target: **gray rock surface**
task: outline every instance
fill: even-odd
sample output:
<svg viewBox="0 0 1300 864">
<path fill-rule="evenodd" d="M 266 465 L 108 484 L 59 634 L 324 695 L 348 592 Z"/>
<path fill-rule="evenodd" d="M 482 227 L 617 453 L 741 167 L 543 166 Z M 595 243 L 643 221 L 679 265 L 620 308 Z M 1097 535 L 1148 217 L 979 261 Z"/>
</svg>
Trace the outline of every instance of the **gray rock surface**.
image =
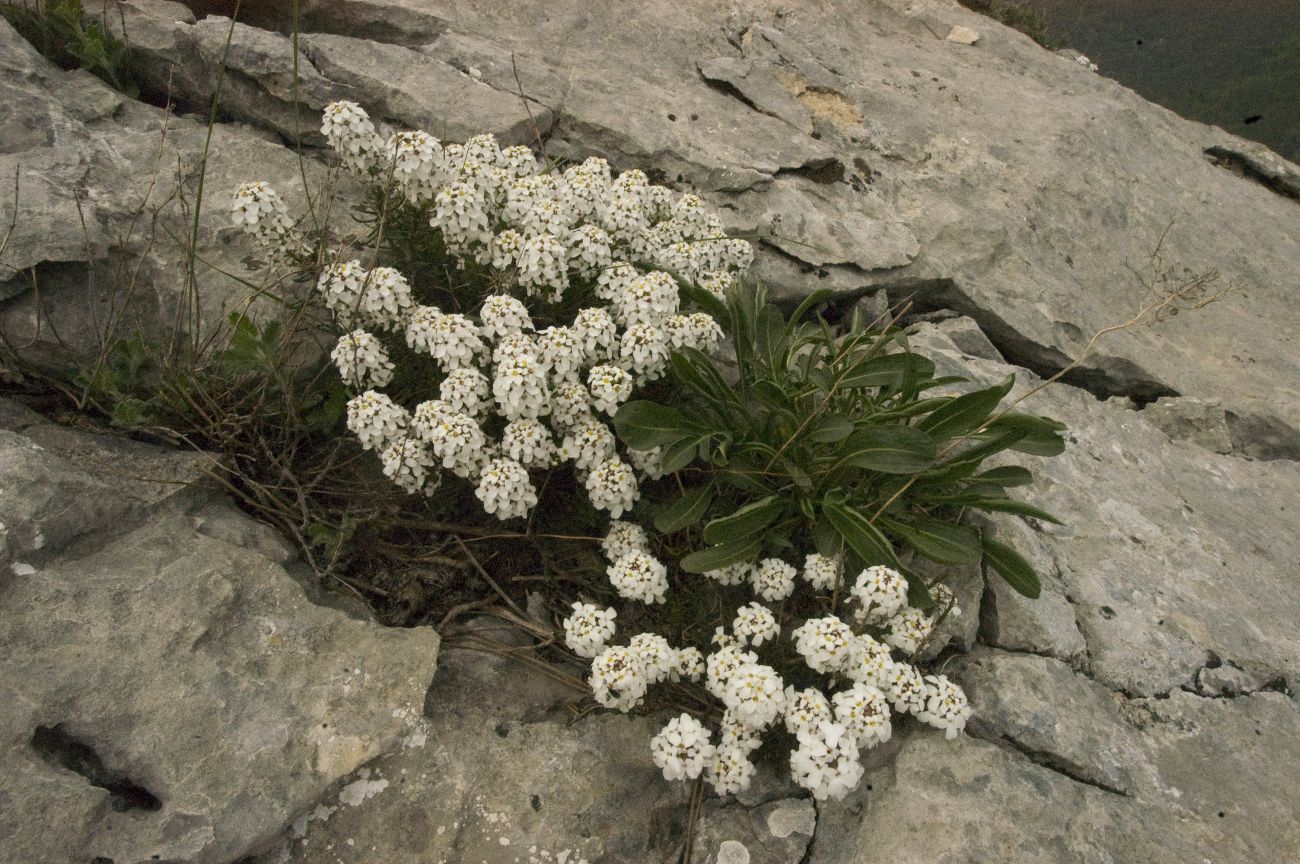
<svg viewBox="0 0 1300 864">
<path fill-rule="evenodd" d="M 184 484 L 201 474 L 203 457 L 188 457 L 119 438 L 69 431 L 4 402 L 0 447 L 0 518 L 8 540 L 0 586 L 0 822 L 7 861 L 229 862 L 262 847 L 337 781 L 421 730 L 420 712 L 437 657 L 438 637 L 430 630 L 390 630 L 312 603 L 289 570 L 294 553 L 283 540 L 218 496 Z"/>
<path fill-rule="evenodd" d="M 5 21 L 0 21 L 0 133 L 0 235 L 8 237 L 0 256 L 0 330 L 11 345 L 20 347 L 26 360 L 62 367 L 70 360 L 94 358 L 108 333 L 127 337 L 137 331 L 165 343 L 197 324 L 204 335 L 223 325 L 230 311 L 247 308 L 265 276 L 228 218 L 230 196 L 240 183 L 256 178 L 271 181 L 295 210 L 303 209 L 300 178 L 318 173 L 260 132 L 228 124 L 216 124 L 209 143 L 206 126 L 126 98 L 86 72 L 62 72 L 37 54 Z M 196 243 L 189 242 L 206 147 L 206 170 Z M 271 302 L 263 299 L 252 305 L 253 315 Z"/>
<path fill-rule="evenodd" d="M 757 272 L 787 298 L 817 287 L 907 302 L 923 317 L 911 340 L 947 373 L 987 382 L 1018 370 L 1017 395 L 1080 355 L 1093 333 L 1129 318 L 1150 295 L 1204 278 L 1207 292 L 1234 290 L 1210 306 L 1109 336 L 1067 383 L 1044 390 L 1026 407 L 1068 422 L 1071 445 L 1022 496 L 1064 518 L 1064 527 L 1008 518 L 990 520 L 1044 575 L 1043 597 L 1033 603 L 975 572 L 959 580 L 965 614 L 943 637 L 959 654 L 944 667 L 969 689 L 978 717 L 956 742 L 909 723 L 867 757 L 867 784 L 844 802 L 812 805 L 770 771 L 741 802 L 704 801 L 696 860 L 715 862 L 1253 862 L 1295 860 L 1300 839 L 1293 801 L 1300 737 L 1296 511 L 1300 506 L 1300 316 L 1293 301 L 1300 257 L 1299 169 L 1257 145 L 1182 119 L 950 0 L 777 3 L 626 8 L 571 0 L 507 6 L 456 0 L 310 0 L 297 56 L 283 15 L 262 9 L 232 32 L 225 110 L 254 127 L 218 124 L 209 155 L 205 200 L 222 202 L 239 181 L 265 178 L 298 205 L 301 163 L 279 140 L 314 137 L 315 112 L 329 98 L 356 98 L 382 120 L 455 138 L 486 130 L 568 159 L 594 154 L 703 194 L 758 245 Z M 449 651 L 426 701 L 435 639 L 428 633 L 383 630 L 309 603 L 292 577 L 287 546 L 228 505 L 164 482 L 198 476 L 194 460 L 53 427 L 4 405 L 0 427 L 0 640 L 4 645 L 0 830 L 22 860 L 135 860 L 357 862 L 487 861 L 491 864 L 676 860 L 684 827 L 685 790 L 658 780 L 645 747 L 658 721 L 597 714 L 569 724 L 569 694 L 486 655 Z M 126 99 L 86 74 L 54 70 L 0 22 L 0 175 L 21 181 L 0 183 L 0 226 L 21 212 L 0 263 L 0 327 L 34 359 L 91 347 L 114 320 L 164 333 L 184 293 L 182 246 L 151 228 L 185 224 L 207 133 L 202 125 Z M 168 85 L 184 108 L 206 107 L 230 23 L 155 0 L 115 3 L 156 90 Z M 200 222 L 199 319 L 217 322 L 247 294 L 219 271 L 250 276 L 248 250 L 220 218 Z M 33 831 L 33 806 L 58 815 L 59 831 Z M 972 45 L 947 40 L 957 27 L 979 33 Z"/>
<path fill-rule="evenodd" d="M 425 864 L 438 861 L 469 861 L 508 864 L 519 861 L 553 864 L 666 861 L 679 851 L 686 813 L 686 785 L 665 783 L 650 759 L 649 740 L 659 726 L 655 718 L 631 718 L 602 711 L 573 725 L 565 706 L 581 695 L 512 660 L 467 650 L 446 650 L 427 700 L 427 727 L 414 745 L 368 764 L 314 808 L 309 808 L 261 862 Z"/>
</svg>

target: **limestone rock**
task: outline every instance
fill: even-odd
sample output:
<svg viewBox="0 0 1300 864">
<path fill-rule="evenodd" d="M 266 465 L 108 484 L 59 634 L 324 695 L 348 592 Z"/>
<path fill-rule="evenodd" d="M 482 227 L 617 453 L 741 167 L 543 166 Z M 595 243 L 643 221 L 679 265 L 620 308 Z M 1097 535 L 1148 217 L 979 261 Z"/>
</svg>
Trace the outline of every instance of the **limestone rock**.
<svg viewBox="0 0 1300 864">
<path fill-rule="evenodd" d="M 1143 408 L 1144 418 L 1176 440 L 1185 440 L 1219 454 L 1228 454 L 1234 450 L 1225 412 L 1219 401 L 1184 397 L 1161 399 Z"/>
<path fill-rule="evenodd" d="M 572 725 L 563 706 L 581 695 L 516 662 L 475 651 L 445 650 L 426 705 L 427 728 L 404 749 L 370 763 L 317 804 L 303 808 L 297 822 L 260 862 L 427 864 L 431 861 L 467 861 L 512 864 L 518 860 L 574 864 L 581 861 L 641 862 L 670 860 L 679 849 L 687 811 L 687 784 L 668 784 L 650 760 L 649 742 L 663 719 L 633 718 L 602 710 Z"/>
<path fill-rule="evenodd" d="M 0 433 L 0 521 L 10 527 L 11 559 L 0 578 L 0 779 L 0 826 L 8 856 L 24 861 L 233 861 L 263 846 L 337 781 L 418 731 L 420 710 L 437 655 L 438 637 L 429 630 L 390 630 L 313 604 L 283 565 L 291 556 L 281 540 L 218 497 L 183 485 L 193 459 L 120 439 L 72 432 L 7 409 L 21 421 Z"/>
</svg>

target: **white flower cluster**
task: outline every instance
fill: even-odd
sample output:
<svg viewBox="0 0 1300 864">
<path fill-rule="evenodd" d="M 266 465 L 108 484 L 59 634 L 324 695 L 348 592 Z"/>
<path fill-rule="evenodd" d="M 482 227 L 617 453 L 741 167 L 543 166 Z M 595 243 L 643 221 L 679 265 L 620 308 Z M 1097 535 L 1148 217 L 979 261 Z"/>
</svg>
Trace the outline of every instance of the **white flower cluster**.
<svg viewBox="0 0 1300 864">
<path fill-rule="evenodd" d="M 777 557 L 709 572 L 707 577 L 724 586 L 748 585 L 758 599 L 737 607 L 730 629 L 718 627 L 713 637 L 713 651 L 705 658 L 692 648 L 673 650 L 659 636 L 645 633 L 633 637 L 628 647 L 604 648 L 593 665 L 591 685 L 600 703 L 626 711 L 639 704 L 649 688 L 691 651 L 692 679 L 704 672 L 703 686 L 725 708 L 717 735 L 687 714 L 670 721 L 651 744 L 654 761 L 668 780 L 703 778 L 722 796 L 747 789 L 755 770 L 751 757 L 766 731 L 779 724 L 796 739 L 789 761 L 792 778 L 818 799 L 841 798 L 858 784 L 863 774 L 860 752 L 890 740 L 896 715 L 909 714 L 954 738 L 964 727 L 971 710 L 961 689 L 943 676 L 925 676 L 907 660 L 927 639 L 939 616 L 958 614 L 951 591 L 940 585 L 931 591 L 937 603 L 932 615 L 907 606 L 907 581 L 892 568 L 872 567 L 859 574 L 846 593 L 854 613 L 848 622 L 832 614 L 807 619 L 783 631 L 779 608 L 766 605 L 787 600 L 795 592 L 796 569 Z M 663 603 L 669 586 L 666 568 L 650 553 L 646 531 L 631 522 L 615 522 L 601 546 L 610 561 L 609 578 L 621 597 L 645 603 Z M 614 631 L 596 607 L 574 604 L 575 615 L 565 621 L 566 641 L 576 651 L 601 648 Z M 779 661 L 790 654 L 780 643 L 784 634 L 802 663 L 825 683 L 797 691 L 758 655 L 763 650 Z M 840 558 L 810 554 L 801 577 L 815 593 L 839 588 L 844 564 Z"/>
<path fill-rule="evenodd" d="M 346 385 L 358 391 L 383 388 L 399 377 L 400 345 L 435 361 L 437 398 L 418 406 L 414 423 L 390 431 L 415 442 L 393 452 L 393 477 L 405 490 L 416 491 L 418 477 L 435 484 L 437 465 L 477 484 L 477 494 L 485 509 L 503 519 L 526 516 L 538 498 L 529 472 L 572 461 L 593 505 L 617 520 L 639 500 L 638 476 L 660 476 L 658 452 L 619 452 L 607 418 L 631 397 L 636 386 L 664 376 L 672 349 L 715 350 L 723 331 L 709 315 L 682 308 L 677 279 L 691 280 L 715 292 L 731 284 L 753 259 L 749 243 L 726 236 L 721 222 L 696 195 L 677 195 L 634 169 L 615 176 L 606 161 L 594 157 L 559 172 L 543 173 L 528 147 L 501 147 L 490 134 L 448 144 L 422 131 L 399 132 L 384 140 L 364 110 L 350 102 L 335 102 L 325 108 L 321 130 L 343 165 L 373 187 L 395 191 L 437 230 L 456 267 L 492 268 L 482 284 L 497 286 L 466 308 L 453 311 L 422 303 L 401 273 L 385 266 L 368 267 L 359 260 L 336 260 L 321 271 L 316 288 L 345 333 L 331 355 Z M 233 203 L 234 220 L 265 246 L 298 242 L 283 202 L 267 184 L 254 182 L 239 188 Z M 363 444 L 384 453 L 395 444 L 386 427 L 365 425 Z M 628 588 L 654 598 L 654 573 L 627 570 Z M 567 308 L 580 307 L 572 319 L 555 320 L 555 302 L 563 299 Z M 508 423 L 499 438 L 486 430 L 499 428 L 493 414 Z M 408 451 L 417 451 L 422 472 L 412 469 Z"/>
<path fill-rule="evenodd" d="M 242 184 L 232 196 L 231 215 L 233 224 L 249 233 L 257 244 L 275 260 L 281 260 L 300 250 L 302 246 L 302 239 L 295 229 L 293 221 L 283 200 L 267 182 L 260 181 Z"/>
</svg>

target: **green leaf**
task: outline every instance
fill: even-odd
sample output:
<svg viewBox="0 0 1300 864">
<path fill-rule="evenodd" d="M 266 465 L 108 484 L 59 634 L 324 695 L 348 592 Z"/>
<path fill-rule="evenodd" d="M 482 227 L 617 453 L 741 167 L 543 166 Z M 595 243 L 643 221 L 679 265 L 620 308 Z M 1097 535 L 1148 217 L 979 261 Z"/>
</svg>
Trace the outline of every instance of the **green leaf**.
<svg viewBox="0 0 1300 864">
<path fill-rule="evenodd" d="M 1011 587 L 1024 596 L 1033 599 L 1039 598 L 1041 591 L 1041 583 L 1038 575 L 1025 559 L 1011 547 L 986 537 L 982 541 L 985 563 L 994 569 Z"/>
<path fill-rule="evenodd" d="M 887 565 L 897 568 L 901 566 L 891 544 L 884 534 L 861 513 L 844 504 L 833 501 L 823 501 L 824 511 L 831 524 L 849 546 L 866 565 Z"/>
<path fill-rule="evenodd" d="M 824 516 L 815 522 L 813 535 L 815 548 L 818 553 L 828 557 L 841 554 L 844 546 L 843 539 L 828 519 Z"/>
<path fill-rule="evenodd" d="M 954 525 L 938 520 L 915 516 L 909 522 L 884 517 L 883 524 L 924 557 L 941 564 L 961 565 L 978 563 L 981 557 L 980 536 L 977 531 L 966 526 Z"/>
<path fill-rule="evenodd" d="M 903 425 L 891 426 L 874 426 L 858 431 L 849 437 L 843 447 L 846 454 L 842 460 L 844 464 L 884 473 L 901 474 L 913 474 L 928 469 L 935 459 L 936 448 L 933 439 L 921 430 Z"/>
<path fill-rule="evenodd" d="M 1005 487 L 1016 487 L 1030 484 L 1033 480 L 1032 473 L 1027 469 L 1020 466 L 1004 466 L 988 470 L 976 476 L 974 480 L 989 482 Z"/>
<path fill-rule="evenodd" d="M 896 353 L 872 357 L 851 367 L 840 381 L 840 387 L 847 389 L 875 387 L 887 387 L 891 389 L 898 389 L 909 375 L 915 378 L 928 378 L 935 369 L 933 362 L 919 355 L 908 352 Z"/>
<path fill-rule="evenodd" d="M 989 418 L 1014 384 L 1014 375 L 1010 375 L 999 384 L 956 397 L 927 416 L 918 423 L 918 427 L 927 431 L 937 440 L 944 440 L 965 434 L 977 428 Z"/>
<path fill-rule="evenodd" d="M 661 533 L 672 533 L 695 524 L 701 520 L 714 498 L 714 489 L 712 484 L 707 484 L 686 492 L 670 505 L 659 512 L 654 519 L 655 526 Z"/>
<path fill-rule="evenodd" d="M 1012 412 L 1002 419 L 1020 424 L 1028 428 L 1028 432 L 1009 448 L 1032 455 L 1051 457 L 1058 455 L 1064 451 L 1066 443 L 1062 433 L 1067 427 L 1063 423 L 1044 417 Z"/>
<path fill-rule="evenodd" d="M 660 457 L 660 469 L 663 474 L 671 474 L 681 470 L 690 464 L 696 457 L 699 445 L 711 436 L 687 436 L 663 447 Z"/>
<path fill-rule="evenodd" d="M 777 496 L 771 495 L 760 500 L 744 505 L 729 515 L 712 520 L 705 526 L 703 535 L 706 542 L 717 543 L 746 538 L 757 533 L 778 519 L 786 508 L 786 501 Z"/>
<path fill-rule="evenodd" d="M 753 537 L 724 543 L 691 553 L 681 559 L 680 565 L 683 570 L 690 573 L 702 573 L 734 564 L 751 560 L 761 551 L 763 538 L 759 535 Z"/>
<path fill-rule="evenodd" d="M 634 450 L 648 450 L 675 442 L 693 430 L 694 426 L 677 409 L 648 401 L 640 400 L 626 403 L 620 407 L 614 416 L 613 423 L 621 440 Z"/>
<path fill-rule="evenodd" d="M 1059 525 L 1065 524 L 1051 513 L 1027 503 L 1007 498 L 976 498 L 971 500 L 963 500 L 959 502 L 966 506 L 990 512 L 1001 512 L 1033 518 Z"/>
<path fill-rule="evenodd" d="M 907 581 L 907 601 L 908 605 L 925 611 L 929 611 L 934 608 L 935 604 L 933 597 L 927 587 L 924 579 L 907 568 L 898 568 Z"/>
<path fill-rule="evenodd" d="M 854 431 L 854 424 L 848 417 L 842 414 L 829 414 L 816 421 L 806 435 L 807 440 L 813 443 L 833 443 L 849 437 Z"/>
</svg>

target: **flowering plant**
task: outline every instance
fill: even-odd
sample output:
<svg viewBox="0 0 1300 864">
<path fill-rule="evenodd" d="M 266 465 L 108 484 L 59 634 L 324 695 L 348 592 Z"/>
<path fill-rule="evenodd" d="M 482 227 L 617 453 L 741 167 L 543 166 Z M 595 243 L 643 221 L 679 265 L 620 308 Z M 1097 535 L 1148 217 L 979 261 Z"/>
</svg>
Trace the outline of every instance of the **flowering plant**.
<svg viewBox="0 0 1300 864">
<path fill-rule="evenodd" d="M 1032 479 L 1024 467 L 981 468 L 985 459 L 1006 449 L 1051 456 L 1064 449 L 1060 423 L 999 407 L 1013 381 L 957 395 L 930 395 L 957 380 L 934 378 L 934 363 L 908 350 L 902 334 L 854 320 L 843 336 L 823 322 L 800 322 L 821 297 L 813 295 L 788 321 L 758 288 L 730 290 L 724 302 L 699 294 L 694 300 L 724 324 L 736 350 L 734 385 L 724 364 L 686 347 L 671 355 L 674 404 L 633 400 L 615 413 L 615 428 L 629 447 L 661 447 L 661 470 L 673 476 L 652 489 L 638 513 L 653 517 L 654 534 L 629 521 L 616 522 L 604 542 L 609 580 L 640 633 L 615 645 L 617 610 L 579 602 L 564 622 L 567 644 L 583 657 L 593 657 L 590 684 L 599 703 L 627 712 L 641 703 L 652 685 L 667 681 L 693 710 L 669 721 L 652 743 L 653 758 L 669 779 L 703 778 L 721 795 L 745 789 L 754 771 L 751 755 L 765 738 L 787 741 L 791 777 L 819 799 L 846 795 L 863 775 L 859 752 L 889 740 L 895 721 L 908 714 L 955 737 L 971 712 L 961 689 L 942 675 L 926 675 L 916 664 L 945 618 L 960 615 L 953 590 L 941 582 L 927 583 L 907 563 L 916 555 L 943 565 L 985 564 L 1030 597 L 1038 594 L 1038 577 L 1015 551 L 960 521 L 966 508 L 1057 521 L 1049 514 L 1009 497 L 1004 490 Z M 681 626 L 681 609 L 710 610 Z M 681 555 L 674 569 L 660 562 Z"/>
<path fill-rule="evenodd" d="M 536 474 L 571 461 L 594 507 L 617 519 L 639 498 L 639 477 L 658 476 L 657 450 L 620 449 L 606 418 L 640 386 L 663 376 L 671 349 L 716 350 L 723 333 L 713 317 L 681 303 L 678 280 L 689 280 L 719 295 L 749 263 L 753 253 L 747 241 L 726 237 L 721 223 L 694 194 L 677 195 L 634 169 L 613 177 L 608 163 L 595 157 L 561 171 L 543 170 L 527 146 L 502 147 L 488 134 L 454 145 L 417 130 L 380 135 L 359 105 L 337 101 L 326 108 L 321 129 L 341 162 L 368 190 L 357 217 L 371 226 L 362 260 L 341 255 L 319 270 L 317 291 L 342 332 L 331 356 L 352 396 L 346 422 L 364 448 L 379 453 L 385 474 L 408 493 L 430 495 L 446 474 L 472 484 L 483 509 L 503 520 L 525 516 L 538 502 Z M 304 244 L 281 198 L 264 183 L 249 183 L 234 194 L 233 217 L 275 259 L 300 260 Z"/>
</svg>

